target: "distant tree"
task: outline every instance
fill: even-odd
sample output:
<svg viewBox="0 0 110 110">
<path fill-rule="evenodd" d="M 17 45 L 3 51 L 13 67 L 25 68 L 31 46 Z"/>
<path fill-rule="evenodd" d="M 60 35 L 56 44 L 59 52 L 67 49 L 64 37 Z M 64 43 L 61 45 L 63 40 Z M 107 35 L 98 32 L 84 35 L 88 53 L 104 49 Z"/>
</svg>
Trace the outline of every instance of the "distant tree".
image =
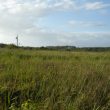
<svg viewBox="0 0 110 110">
<path fill-rule="evenodd" d="M 12 49 L 17 48 L 17 46 L 13 44 L 8 44 L 10 45 L 6 45 L 6 48 Z"/>
</svg>

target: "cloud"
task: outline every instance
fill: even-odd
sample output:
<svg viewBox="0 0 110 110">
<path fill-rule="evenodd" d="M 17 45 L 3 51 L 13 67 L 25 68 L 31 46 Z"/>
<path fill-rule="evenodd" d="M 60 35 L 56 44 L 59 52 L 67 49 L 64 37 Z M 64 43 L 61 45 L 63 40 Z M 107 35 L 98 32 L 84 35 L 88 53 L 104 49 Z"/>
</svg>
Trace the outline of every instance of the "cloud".
<svg viewBox="0 0 110 110">
<path fill-rule="evenodd" d="M 79 9 L 78 8 L 75 2 L 76 1 L 68 0 L 59 0 L 59 2 L 57 2 L 51 6 L 54 7 L 55 10 L 63 11 L 66 10 L 72 10 L 70 9 L 75 10 Z"/>
<path fill-rule="evenodd" d="M 77 2 L 74 0 L 40 0 L 24 1 L 24 2 L 21 0 L 0 0 L 0 10 L 7 12 L 11 14 L 22 14 L 26 13 L 27 15 L 27 13 L 32 15 L 33 14 L 39 16 L 47 12 L 48 11 L 53 11 L 57 10 L 58 11 L 71 10 L 69 9 L 74 10 L 72 9 L 77 10 L 83 9 L 90 10 L 94 10 L 106 8 L 110 6 L 110 4 L 106 4 L 102 2 L 86 2 L 82 3 L 84 2 L 79 3 L 81 2 Z"/>
<path fill-rule="evenodd" d="M 71 0 L 62 0 L 58 1 L 56 0 L 53 2 L 50 0 L 34 0 L 30 1 L 24 0 L 26 1 L 18 0 L 0 0 L 0 17 L 1 15 L 0 22 L 0 31 L 4 32 L 5 33 L 23 33 L 27 30 L 29 30 L 33 28 L 39 30 L 42 28 L 37 25 L 37 24 L 41 18 L 45 17 L 45 16 L 54 12 L 55 11 L 62 11 L 67 10 L 71 8 L 75 7 L 74 2 Z"/>
<path fill-rule="evenodd" d="M 98 47 L 105 46 L 110 46 L 110 32 L 67 32 L 55 30 L 42 29 L 38 31 L 36 31 L 33 29 L 24 34 L 28 37 L 23 37 L 23 40 L 27 42 L 26 43 L 25 45 L 38 46 L 60 45 L 74 45 L 80 47 L 87 47 L 85 46 L 96 47 L 94 46 Z M 30 38 L 29 36 L 34 36 Z M 28 39 L 27 41 L 25 40 Z M 31 43 L 29 42 L 32 41 Z M 22 37 L 21 38 L 22 40 Z"/>
<path fill-rule="evenodd" d="M 16 15 L 23 16 L 35 16 L 37 17 L 46 15 L 44 14 L 52 13 L 54 11 L 61 11 L 78 10 L 83 10 L 81 9 L 90 10 L 97 10 L 106 8 L 110 6 L 110 4 L 106 4 L 102 2 L 87 2 L 85 3 L 81 2 L 81 3 L 71 0 L 41 0 L 43 1 L 39 0 L 25 1 L 24 2 L 21 0 L 0 0 L 0 13 L 4 12 L 6 14 Z"/>
<path fill-rule="evenodd" d="M 78 21 L 72 20 L 68 22 L 69 26 L 73 27 L 77 27 L 88 28 L 92 28 L 96 27 L 94 28 L 99 27 L 97 28 L 101 27 L 105 27 L 107 25 L 102 22 L 97 21 L 99 22 L 88 21 Z"/>
<path fill-rule="evenodd" d="M 21 47 L 22 45 L 27 46 L 49 46 L 56 45 L 54 46 L 59 45 L 73 45 L 79 47 L 103 47 L 101 46 L 109 47 L 110 45 L 110 33 L 108 32 L 65 32 L 61 31 L 63 32 L 56 30 L 50 30 L 46 29 L 48 30 L 41 28 L 42 29 L 33 28 L 29 30 L 27 30 L 22 34 L 19 35 L 19 40 Z M 15 36 L 14 34 L 9 34 L 9 36 L 5 36 L 5 39 L 4 36 L 1 38 L 7 42 L 14 43 L 16 43 Z M 3 35 L 7 35 L 7 33 L 3 33 Z"/>
<path fill-rule="evenodd" d="M 98 10 L 103 9 L 109 7 L 110 7 L 110 4 L 106 4 L 102 2 L 88 2 L 90 3 L 85 3 L 84 6 L 85 9 L 88 10 Z"/>
</svg>

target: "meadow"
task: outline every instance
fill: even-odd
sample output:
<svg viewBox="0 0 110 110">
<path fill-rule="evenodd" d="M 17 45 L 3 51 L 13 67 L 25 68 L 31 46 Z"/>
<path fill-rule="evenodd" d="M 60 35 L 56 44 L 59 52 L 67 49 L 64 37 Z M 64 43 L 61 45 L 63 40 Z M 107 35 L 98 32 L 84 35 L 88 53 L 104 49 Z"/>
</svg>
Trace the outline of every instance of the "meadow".
<svg viewBox="0 0 110 110">
<path fill-rule="evenodd" d="M 60 51 L 38 50 L 33 50 L 15 49 L 11 49 L 1 48 L 0 51 L 0 110 L 110 110 L 110 52 L 84 52 L 64 51 Z"/>
</svg>

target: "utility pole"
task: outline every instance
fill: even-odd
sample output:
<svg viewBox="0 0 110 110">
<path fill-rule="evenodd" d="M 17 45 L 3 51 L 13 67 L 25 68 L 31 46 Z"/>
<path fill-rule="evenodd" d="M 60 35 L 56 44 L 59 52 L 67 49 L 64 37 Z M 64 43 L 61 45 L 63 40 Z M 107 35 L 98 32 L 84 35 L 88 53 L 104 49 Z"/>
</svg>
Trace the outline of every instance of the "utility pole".
<svg viewBox="0 0 110 110">
<path fill-rule="evenodd" d="M 18 40 L 18 34 L 16 38 L 17 42 L 17 48 L 19 45 L 19 41 L 18 43 L 19 38 Z"/>
</svg>

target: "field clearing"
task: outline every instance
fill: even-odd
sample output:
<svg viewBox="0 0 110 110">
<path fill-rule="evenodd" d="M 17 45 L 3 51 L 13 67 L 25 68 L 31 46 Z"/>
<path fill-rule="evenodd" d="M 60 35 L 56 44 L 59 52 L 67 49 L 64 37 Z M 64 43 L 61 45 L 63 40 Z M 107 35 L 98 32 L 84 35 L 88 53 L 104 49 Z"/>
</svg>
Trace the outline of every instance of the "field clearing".
<svg viewBox="0 0 110 110">
<path fill-rule="evenodd" d="M 66 51 L 52 51 L 34 50 L 12 49 L 0 49 L 0 110 L 56 110 L 110 110 L 110 52 L 78 52 L 70 51 L 72 52 Z"/>
</svg>

